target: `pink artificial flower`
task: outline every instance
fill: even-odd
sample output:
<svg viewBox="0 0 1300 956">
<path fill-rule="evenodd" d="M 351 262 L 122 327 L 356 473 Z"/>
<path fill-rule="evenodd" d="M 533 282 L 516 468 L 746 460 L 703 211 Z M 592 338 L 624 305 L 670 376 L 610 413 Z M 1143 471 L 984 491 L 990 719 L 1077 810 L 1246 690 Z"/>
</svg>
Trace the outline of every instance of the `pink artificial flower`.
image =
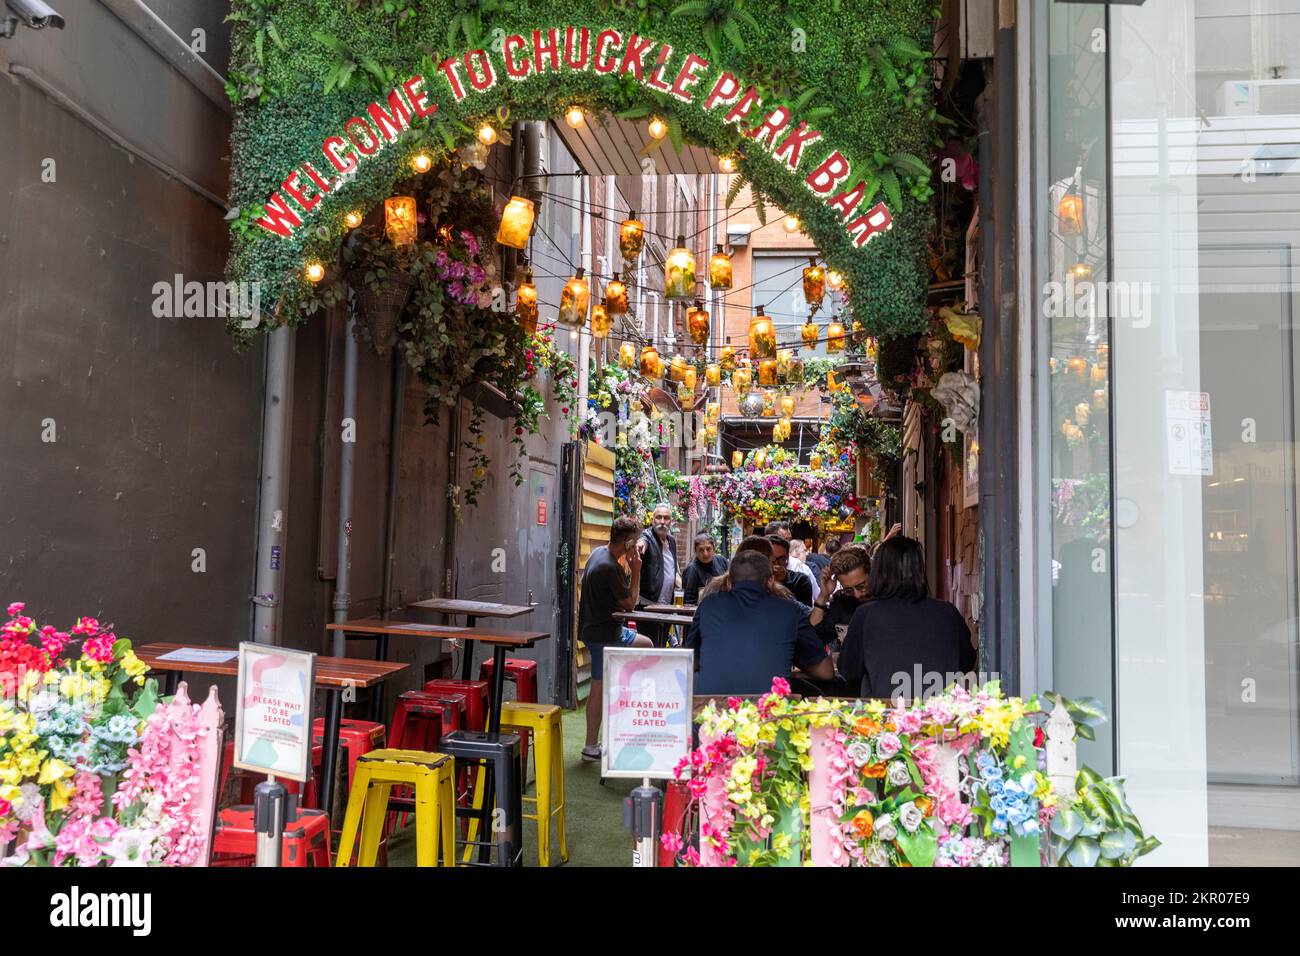
<svg viewBox="0 0 1300 956">
<path fill-rule="evenodd" d="M 921 728 L 922 720 L 921 714 L 914 710 L 902 710 L 894 712 L 893 716 L 897 727 L 900 732 L 910 734 L 918 732 Z"/>
<path fill-rule="evenodd" d="M 113 658 L 112 649 L 116 639 L 114 634 L 106 632 L 95 637 L 87 639 L 83 644 L 82 648 L 83 656 L 101 663 L 111 663 Z"/>
<path fill-rule="evenodd" d="M 25 602 L 15 602 L 8 605 L 7 610 L 8 616 L 12 618 L 20 614 L 25 609 Z"/>
<path fill-rule="evenodd" d="M 89 636 L 96 634 L 99 630 L 99 622 L 93 618 L 80 618 L 77 623 L 72 629 L 72 633 L 80 635 Z"/>
<path fill-rule="evenodd" d="M 743 702 L 741 698 L 736 696 L 729 696 L 727 699 L 728 709 L 733 710 L 737 710 Z"/>
<path fill-rule="evenodd" d="M 661 835 L 661 844 L 663 848 L 671 853 L 676 854 L 680 852 L 683 847 L 684 842 L 680 834 L 673 832 L 666 832 Z"/>
<path fill-rule="evenodd" d="M 75 791 L 69 803 L 68 812 L 70 817 L 76 819 L 94 819 L 99 815 L 103 802 L 100 777 L 93 772 L 81 771 L 74 776 Z"/>
<path fill-rule="evenodd" d="M 686 848 L 683 854 L 683 863 L 688 866 L 695 867 L 700 866 L 701 861 L 698 851 L 695 847 L 691 846 Z"/>
<path fill-rule="evenodd" d="M 774 676 L 772 683 L 771 692 L 782 697 L 788 696 L 791 692 L 791 687 L 788 680 L 779 676 Z"/>
</svg>

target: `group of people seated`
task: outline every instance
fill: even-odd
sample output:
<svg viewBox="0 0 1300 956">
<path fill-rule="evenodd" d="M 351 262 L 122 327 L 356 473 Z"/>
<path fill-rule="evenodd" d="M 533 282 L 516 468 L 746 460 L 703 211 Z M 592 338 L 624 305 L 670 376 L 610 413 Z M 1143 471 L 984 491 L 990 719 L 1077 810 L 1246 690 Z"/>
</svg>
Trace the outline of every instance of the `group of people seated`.
<svg viewBox="0 0 1300 956">
<path fill-rule="evenodd" d="M 665 505 L 655 509 L 653 526 L 643 533 L 635 520 L 623 517 L 612 523 L 609 546 L 594 551 L 585 568 L 579 610 L 580 637 L 591 651 L 593 683 L 587 706 L 587 738 L 583 759 L 598 760 L 603 646 L 650 646 L 649 636 L 626 628 L 613 614 L 647 603 L 669 603 L 640 598 L 672 596 L 672 585 L 679 585 L 696 609 L 683 644 L 696 652 L 695 693 L 702 695 L 748 695 L 768 692 L 774 676 L 789 677 L 798 691 L 829 696 L 895 698 L 912 696 L 914 675 L 965 673 L 975 668 L 975 651 L 967 623 L 954 605 L 930 597 L 921 543 L 899 535 L 897 526 L 874 549 L 829 538 L 823 554 L 809 554 L 785 522 L 771 522 L 762 534 L 744 538 L 730 561 L 718 554 L 709 534 L 696 536 L 694 560 L 678 575 L 673 541 L 668 534 L 672 511 Z M 657 579 L 647 582 L 646 568 L 653 560 Z"/>
</svg>

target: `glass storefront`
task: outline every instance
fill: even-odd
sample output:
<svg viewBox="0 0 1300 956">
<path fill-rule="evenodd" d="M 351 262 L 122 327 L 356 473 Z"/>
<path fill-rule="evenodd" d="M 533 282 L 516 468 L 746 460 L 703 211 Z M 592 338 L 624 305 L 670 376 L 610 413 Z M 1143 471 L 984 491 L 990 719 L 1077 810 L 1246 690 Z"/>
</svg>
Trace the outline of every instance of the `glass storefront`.
<svg viewBox="0 0 1300 956">
<path fill-rule="evenodd" d="M 1041 554 L 1039 574 L 1050 578 L 1051 640 L 1040 661 L 1039 680 L 1063 693 L 1101 697 L 1113 714 L 1109 735 L 1080 751 L 1083 762 L 1126 775 L 1134 808 L 1166 844 L 1153 863 L 1300 864 L 1300 632 L 1295 444 L 1297 281 L 1300 277 L 1300 0 L 1149 0 L 1141 6 L 1051 3 L 1037 41 L 1048 49 L 1041 121 L 1046 124 L 1047 156 L 1038 161 L 1036 262 L 1043 293 L 1038 362 L 1047 366 L 1038 428 L 1050 428 L 1050 554 Z"/>
</svg>

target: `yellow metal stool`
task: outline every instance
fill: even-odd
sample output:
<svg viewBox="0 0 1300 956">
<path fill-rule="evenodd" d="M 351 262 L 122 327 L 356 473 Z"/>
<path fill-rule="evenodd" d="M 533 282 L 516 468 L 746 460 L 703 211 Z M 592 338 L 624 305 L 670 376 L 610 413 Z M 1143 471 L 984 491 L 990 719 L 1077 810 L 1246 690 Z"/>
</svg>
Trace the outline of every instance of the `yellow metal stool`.
<svg viewBox="0 0 1300 956">
<path fill-rule="evenodd" d="M 524 818 L 537 821 L 539 865 L 545 867 L 550 865 L 550 832 L 552 819 L 556 819 L 561 862 L 568 862 L 565 820 L 565 795 L 561 709 L 554 705 L 508 701 L 502 703 L 501 720 L 502 730 L 528 731 L 532 734 L 535 768 L 536 798 L 523 797 L 524 802 L 534 804 L 537 812 L 533 814 L 523 813 Z M 483 774 L 479 773 L 475 784 L 473 802 L 475 808 L 481 807 L 483 799 Z M 476 840 L 479 821 L 471 818 L 469 836 L 470 841 Z M 467 849 L 466 862 L 470 858 Z"/>
<path fill-rule="evenodd" d="M 445 754 L 410 750 L 381 749 L 369 752 L 358 759 L 356 774 L 347 805 L 335 866 L 349 866 L 359 827 L 360 833 L 359 867 L 375 867 L 385 821 L 389 813 L 389 798 L 393 786 L 413 786 L 416 830 L 417 867 L 439 866 L 439 841 L 442 849 L 442 866 L 455 866 L 455 806 L 454 761 Z"/>
</svg>

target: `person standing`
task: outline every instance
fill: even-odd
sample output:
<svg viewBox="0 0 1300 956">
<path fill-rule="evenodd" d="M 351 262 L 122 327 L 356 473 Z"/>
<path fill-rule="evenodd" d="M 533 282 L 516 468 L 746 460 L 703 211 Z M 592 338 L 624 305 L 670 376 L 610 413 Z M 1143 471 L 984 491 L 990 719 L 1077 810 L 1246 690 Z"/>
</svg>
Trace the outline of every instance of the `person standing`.
<svg viewBox="0 0 1300 956">
<path fill-rule="evenodd" d="M 681 586 L 681 578 L 677 563 L 676 540 L 670 533 L 672 518 L 672 506 L 662 501 L 653 508 L 651 526 L 643 532 L 637 544 L 644 563 L 641 579 L 638 606 L 643 607 L 652 604 L 673 604 L 674 591 Z M 656 644 L 660 643 L 666 626 L 647 622 L 642 629 Z"/>
<path fill-rule="evenodd" d="M 917 699 L 923 693 L 922 688 L 936 678 L 940 687 L 975 668 L 975 653 L 969 628 L 955 605 L 929 597 L 922 546 L 915 539 L 899 536 L 882 541 L 873 557 L 870 574 L 870 600 L 860 605 L 851 618 L 837 665 L 842 677 L 864 697 Z M 912 686 L 918 672 L 923 686 Z"/>
<path fill-rule="evenodd" d="M 696 605 L 699 601 L 699 593 L 711 579 L 727 571 L 728 559 L 715 553 L 715 541 L 709 533 L 700 533 L 695 538 L 695 556 L 682 575 L 682 583 L 685 604 Z"/>
<path fill-rule="evenodd" d="M 813 593 L 813 582 L 807 574 L 791 569 L 789 565 L 789 546 L 787 541 L 779 535 L 773 535 L 768 538 L 772 548 L 771 562 L 775 583 L 784 587 L 793 595 L 794 599 L 806 609 L 810 609 L 815 600 Z"/>
<path fill-rule="evenodd" d="M 773 677 L 788 678 L 796 665 L 817 679 L 827 680 L 833 677 L 833 664 L 809 623 L 805 608 L 772 593 L 773 573 L 771 561 L 759 551 L 740 550 L 729 565 L 730 590 L 715 592 L 701 601 L 690 626 L 685 645 L 696 651 L 698 666 L 694 689 L 696 694 L 763 694 L 770 690 Z"/>
<path fill-rule="evenodd" d="M 586 706 L 586 742 L 581 754 L 583 760 L 591 761 L 600 760 L 601 750 L 598 741 L 602 718 L 603 648 L 608 645 L 650 647 L 651 640 L 622 625 L 621 620 L 612 616 L 619 611 L 632 611 L 635 607 L 642 576 L 642 561 L 637 546 L 640 527 L 635 519 L 624 516 L 615 519 L 610 528 L 609 545 L 594 548 L 583 571 L 578 614 L 579 636 L 591 654 L 591 681 Z"/>
</svg>

